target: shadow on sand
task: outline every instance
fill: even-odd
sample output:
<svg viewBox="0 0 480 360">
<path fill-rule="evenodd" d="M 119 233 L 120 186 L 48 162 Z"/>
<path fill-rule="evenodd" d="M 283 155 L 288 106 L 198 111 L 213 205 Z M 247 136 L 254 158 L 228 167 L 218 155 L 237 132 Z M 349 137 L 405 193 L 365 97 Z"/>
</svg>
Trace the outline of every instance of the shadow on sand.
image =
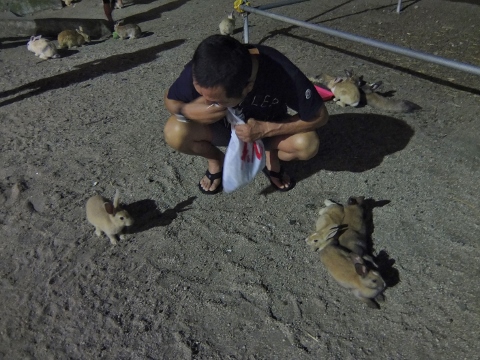
<svg viewBox="0 0 480 360">
<path fill-rule="evenodd" d="M 50 90 L 68 87 L 73 84 L 93 79 L 108 73 L 118 73 L 126 71 L 138 66 L 155 60 L 158 54 L 176 47 L 184 43 L 184 39 L 168 42 L 130 53 L 126 53 L 115 55 L 102 59 L 96 60 L 76 66 L 76 69 L 65 73 L 42 79 L 23 85 L 14 89 L 5 91 L 0 93 L 0 98 L 15 95 L 15 97 L 0 102 L 0 107 L 34 96 L 38 95 Z"/>
<path fill-rule="evenodd" d="M 149 199 L 137 201 L 137 202 L 123 206 L 129 213 L 135 221 L 133 225 L 125 229 L 125 233 L 130 234 L 139 233 L 158 226 L 167 226 L 173 222 L 177 218 L 179 213 L 189 210 L 191 206 L 197 197 L 193 196 L 181 202 L 174 207 L 166 210 L 162 213 L 158 208 L 155 201 Z"/>
</svg>

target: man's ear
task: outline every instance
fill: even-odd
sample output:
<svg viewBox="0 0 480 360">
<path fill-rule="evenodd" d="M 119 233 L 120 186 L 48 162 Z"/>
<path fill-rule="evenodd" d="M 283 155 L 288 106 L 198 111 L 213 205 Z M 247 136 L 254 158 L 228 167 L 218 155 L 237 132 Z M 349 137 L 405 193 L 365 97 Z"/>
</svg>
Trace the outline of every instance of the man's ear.
<svg viewBox="0 0 480 360">
<path fill-rule="evenodd" d="M 249 81 L 243 91 L 243 96 L 245 97 L 251 90 L 252 92 L 252 90 L 254 86 L 254 81 Z"/>
</svg>

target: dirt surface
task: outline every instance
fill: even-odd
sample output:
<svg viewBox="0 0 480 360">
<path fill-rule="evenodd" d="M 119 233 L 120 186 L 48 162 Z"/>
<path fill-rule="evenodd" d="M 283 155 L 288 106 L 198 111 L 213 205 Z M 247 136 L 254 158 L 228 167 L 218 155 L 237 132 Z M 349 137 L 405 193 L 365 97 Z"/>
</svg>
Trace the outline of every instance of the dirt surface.
<svg viewBox="0 0 480 360">
<path fill-rule="evenodd" d="M 126 7 L 113 15 L 139 24 L 146 36 L 130 41 L 109 39 L 63 53 L 60 59 L 41 61 L 26 49 L 27 38 L 1 38 L 0 74 L 0 359 L 476 359 L 480 351 L 479 230 L 480 129 L 479 114 L 480 77 L 347 41 L 257 15 L 250 15 L 250 42 L 267 44 L 282 51 L 310 76 L 324 72 L 340 76 L 347 67 L 371 81 L 383 80 L 385 92 L 394 91 L 394 98 L 415 101 L 423 110 L 410 114 L 393 114 L 370 108 L 341 108 L 329 101 L 330 123 L 320 131 L 322 141 L 319 153 L 313 160 L 284 165 L 299 183 L 289 193 L 271 192 L 266 177 L 258 176 L 252 184 L 232 194 L 202 195 L 196 187 L 206 168 L 205 160 L 181 155 L 165 145 L 162 130 L 168 114 L 163 105 L 162 92 L 170 86 L 203 38 L 218 31 L 218 23 L 232 7 L 228 1 L 137 1 Z M 275 13 L 480 66 L 480 6 L 466 2 L 433 0 L 403 1 L 404 12 L 396 14 L 397 0 L 310 1 L 271 10 Z M 372 206 L 372 248 L 389 286 L 380 310 L 369 309 L 330 278 L 316 254 L 308 249 L 304 240 L 314 228 L 318 210 L 327 198 L 342 202 L 352 195 L 364 195 Z M 137 222 L 126 239 L 112 246 L 106 237 L 97 238 L 85 215 L 85 200 L 97 193 L 112 198 L 116 188 Z M 81 0 L 75 7 L 38 14 L 33 17 L 103 18 L 100 0 Z M 241 40 L 240 19 L 234 36 Z M 272 2 L 254 0 L 253 7 Z"/>
</svg>

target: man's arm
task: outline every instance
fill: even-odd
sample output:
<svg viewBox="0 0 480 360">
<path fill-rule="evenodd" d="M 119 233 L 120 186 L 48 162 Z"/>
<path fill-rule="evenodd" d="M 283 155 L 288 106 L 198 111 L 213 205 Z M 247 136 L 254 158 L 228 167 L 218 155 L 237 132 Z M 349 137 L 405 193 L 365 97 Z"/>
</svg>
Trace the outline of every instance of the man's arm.
<svg viewBox="0 0 480 360">
<path fill-rule="evenodd" d="M 168 92 L 167 90 L 164 95 L 164 101 L 166 109 L 173 115 L 183 115 L 186 119 L 203 124 L 211 124 L 221 119 L 226 116 L 226 108 L 215 105 L 207 105 L 204 98 L 201 96 L 191 102 L 187 103 L 181 101 L 169 99 L 167 96 Z"/>
<path fill-rule="evenodd" d="M 299 133 L 312 131 L 326 124 L 329 116 L 325 105 L 322 105 L 313 119 L 309 121 L 305 121 L 300 119 L 299 115 L 295 115 L 288 118 L 280 123 L 259 121 L 252 118 L 248 119 L 247 123 L 243 125 L 237 125 L 235 128 L 236 133 L 240 140 L 247 142 L 252 142 L 261 138 L 272 137 L 282 135 L 291 135 Z"/>
</svg>

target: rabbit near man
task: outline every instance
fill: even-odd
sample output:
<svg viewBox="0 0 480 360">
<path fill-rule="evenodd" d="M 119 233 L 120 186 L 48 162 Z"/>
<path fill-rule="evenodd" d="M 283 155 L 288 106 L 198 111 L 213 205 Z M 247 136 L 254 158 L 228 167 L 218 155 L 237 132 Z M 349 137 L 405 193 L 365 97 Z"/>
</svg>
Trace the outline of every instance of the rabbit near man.
<svg viewBox="0 0 480 360">
<path fill-rule="evenodd" d="M 377 301 L 382 301 L 384 298 L 383 294 L 386 284 L 379 272 L 373 268 L 374 264 L 372 257 L 367 254 L 366 233 L 366 227 L 362 205 L 364 197 L 351 197 L 345 206 L 329 200 L 325 200 L 326 207 L 320 210 L 318 219 L 316 223 L 316 230 L 305 241 L 312 249 L 319 252 L 321 261 L 331 276 L 343 287 L 351 291 L 354 296 L 371 308 L 379 308 Z"/>
<path fill-rule="evenodd" d="M 89 198 L 86 204 L 86 213 L 87 219 L 95 228 L 95 233 L 99 238 L 104 232 L 108 237 L 112 245 L 117 245 L 117 235 L 119 235 L 120 239 L 124 239 L 125 237 L 122 233 L 124 227 L 133 225 L 134 221 L 128 212 L 120 207 L 120 195 L 118 189 L 116 191 L 113 203 L 99 195 L 96 195 Z"/>
</svg>

